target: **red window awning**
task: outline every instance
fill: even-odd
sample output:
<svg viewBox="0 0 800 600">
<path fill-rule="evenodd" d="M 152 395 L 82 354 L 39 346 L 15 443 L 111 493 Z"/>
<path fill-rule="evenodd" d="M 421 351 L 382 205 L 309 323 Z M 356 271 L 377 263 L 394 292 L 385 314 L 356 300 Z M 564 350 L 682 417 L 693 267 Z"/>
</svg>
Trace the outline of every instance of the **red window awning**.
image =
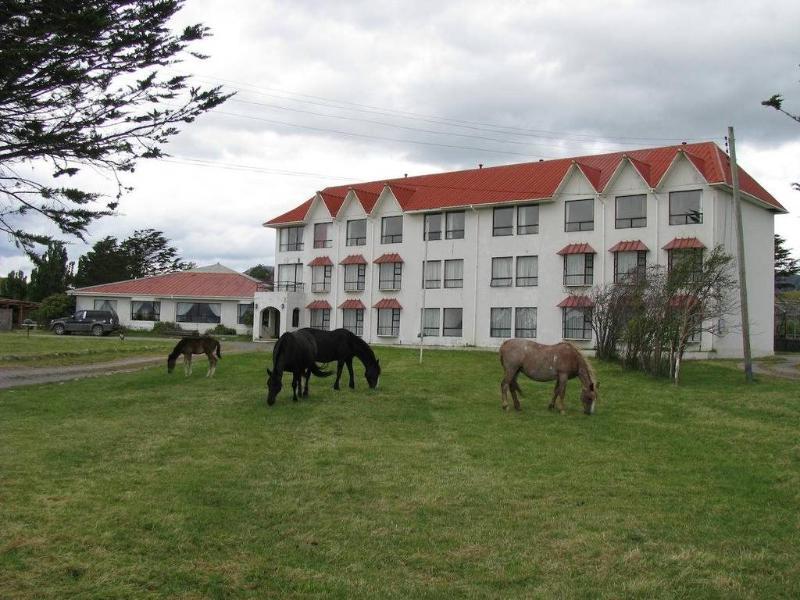
<svg viewBox="0 0 800 600">
<path fill-rule="evenodd" d="M 400 255 L 396 253 L 391 253 L 387 254 L 384 254 L 373 261 L 377 264 L 388 263 L 402 263 L 404 262 Z"/>
<path fill-rule="evenodd" d="M 559 255 L 580 254 L 592 254 L 596 253 L 594 249 L 587 243 L 579 243 L 575 244 L 570 244 L 561 249 L 557 254 Z"/>
<path fill-rule="evenodd" d="M 338 306 L 341 309 L 358 309 L 363 310 L 367 307 L 358 299 L 348 299 Z"/>
<path fill-rule="evenodd" d="M 340 260 L 340 265 L 365 264 L 366 266 L 367 262 L 363 255 L 357 254 L 359 255 L 350 255 L 345 258 L 341 262 Z"/>
<path fill-rule="evenodd" d="M 609 249 L 609 252 L 615 253 L 618 252 L 643 251 L 650 251 L 645 244 L 639 240 L 633 240 L 631 241 L 621 241 L 616 244 Z"/>
<path fill-rule="evenodd" d="M 687 249 L 701 249 L 705 248 L 705 245 L 695 237 L 688 237 L 686 238 L 675 238 L 662 248 L 666 250 Z"/>
<path fill-rule="evenodd" d="M 333 264 L 332 260 L 327 256 L 318 256 L 311 261 L 308 265 L 312 267 L 319 266 L 332 266 Z"/>
<path fill-rule="evenodd" d="M 331 309 L 331 305 L 327 301 L 323 300 L 316 300 L 307 305 L 307 309 L 315 310 L 324 309 Z"/>
<path fill-rule="evenodd" d="M 560 302 L 557 306 L 561 308 L 588 308 L 593 306 L 593 302 L 587 296 L 577 295 L 570 295 Z"/>
<path fill-rule="evenodd" d="M 699 301 L 697 297 L 693 295 L 689 294 L 682 294 L 671 297 L 669 304 L 671 308 L 681 308 L 692 309 Z"/>
<path fill-rule="evenodd" d="M 388 298 L 380 300 L 372 307 L 378 309 L 402 309 L 402 307 L 396 299 L 392 298 Z"/>
</svg>

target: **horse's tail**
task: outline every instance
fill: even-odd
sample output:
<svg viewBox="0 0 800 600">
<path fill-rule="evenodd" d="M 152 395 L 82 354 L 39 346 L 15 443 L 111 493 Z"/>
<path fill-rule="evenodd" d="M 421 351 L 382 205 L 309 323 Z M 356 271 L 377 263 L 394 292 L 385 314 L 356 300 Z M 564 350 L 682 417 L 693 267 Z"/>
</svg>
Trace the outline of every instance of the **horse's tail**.
<svg viewBox="0 0 800 600">
<path fill-rule="evenodd" d="M 221 353 L 221 343 L 217 340 L 215 340 L 216 344 L 216 354 L 217 358 L 221 359 L 222 358 Z"/>
<path fill-rule="evenodd" d="M 309 370 L 315 375 L 319 377 L 325 377 L 330 376 L 333 372 L 324 370 L 319 367 L 316 362 L 312 362 Z"/>
</svg>

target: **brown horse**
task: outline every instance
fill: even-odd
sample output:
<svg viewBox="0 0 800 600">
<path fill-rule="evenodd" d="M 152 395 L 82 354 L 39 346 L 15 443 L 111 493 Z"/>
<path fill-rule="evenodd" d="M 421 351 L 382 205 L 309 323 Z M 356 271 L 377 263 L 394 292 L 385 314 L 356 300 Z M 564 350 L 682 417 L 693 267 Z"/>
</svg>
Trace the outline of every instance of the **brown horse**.
<svg viewBox="0 0 800 600">
<path fill-rule="evenodd" d="M 173 372 L 178 356 L 183 355 L 184 359 L 184 368 L 185 376 L 191 375 L 192 371 L 192 354 L 206 354 L 209 361 L 209 368 L 206 377 L 213 377 L 215 373 L 218 358 L 221 358 L 221 346 L 219 341 L 210 336 L 193 336 L 182 338 L 169 355 L 167 363 L 169 373 Z M 216 350 L 216 356 L 213 355 Z"/>
<path fill-rule="evenodd" d="M 575 377 L 579 378 L 582 384 L 581 400 L 583 404 L 585 414 L 590 415 L 594 413 L 599 386 L 592 368 L 578 349 L 570 343 L 564 342 L 552 345 L 541 344 L 525 339 L 509 339 L 500 346 L 500 360 L 505 372 L 501 384 L 502 406 L 505 411 L 508 407 L 507 394 L 510 389 L 516 411 L 521 409 L 517 394 L 522 392 L 516 380 L 520 372 L 536 381 L 556 381 L 553 397 L 549 405 L 550 410 L 554 408 L 558 399 L 558 407 L 561 414 L 565 413 L 564 400 L 567 381 Z"/>
</svg>

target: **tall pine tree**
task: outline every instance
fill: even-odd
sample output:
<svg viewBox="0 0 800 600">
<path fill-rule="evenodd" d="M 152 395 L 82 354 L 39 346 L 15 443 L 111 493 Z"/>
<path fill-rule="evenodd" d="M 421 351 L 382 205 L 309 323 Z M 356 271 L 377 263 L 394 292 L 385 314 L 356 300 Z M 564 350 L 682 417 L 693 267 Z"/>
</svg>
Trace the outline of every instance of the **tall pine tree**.
<svg viewBox="0 0 800 600">
<path fill-rule="evenodd" d="M 68 262 L 68 258 L 65 246 L 62 242 L 51 242 L 45 253 L 34 258 L 36 266 L 32 271 L 28 291 L 29 300 L 39 302 L 50 295 L 64 293 L 70 283 L 72 268 L 72 264 Z"/>
</svg>

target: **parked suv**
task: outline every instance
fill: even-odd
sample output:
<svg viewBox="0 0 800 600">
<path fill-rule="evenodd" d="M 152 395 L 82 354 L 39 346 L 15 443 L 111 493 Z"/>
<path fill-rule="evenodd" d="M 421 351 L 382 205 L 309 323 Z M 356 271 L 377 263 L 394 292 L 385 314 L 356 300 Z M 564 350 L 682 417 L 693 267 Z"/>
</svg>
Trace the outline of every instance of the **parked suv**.
<svg viewBox="0 0 800 600">
<path fill-rule="evenodd" d="M 53 320 L 50 325 L 50 329 L 57 335 L 66 334 L 75 332 L 80 333 L 90 333 L 96 336 L 106 335 L 119 329 L 119 320 L 117 316 L 114 312 L 105 310 L 79 310 L 74 315 Z"/>
</svg>

